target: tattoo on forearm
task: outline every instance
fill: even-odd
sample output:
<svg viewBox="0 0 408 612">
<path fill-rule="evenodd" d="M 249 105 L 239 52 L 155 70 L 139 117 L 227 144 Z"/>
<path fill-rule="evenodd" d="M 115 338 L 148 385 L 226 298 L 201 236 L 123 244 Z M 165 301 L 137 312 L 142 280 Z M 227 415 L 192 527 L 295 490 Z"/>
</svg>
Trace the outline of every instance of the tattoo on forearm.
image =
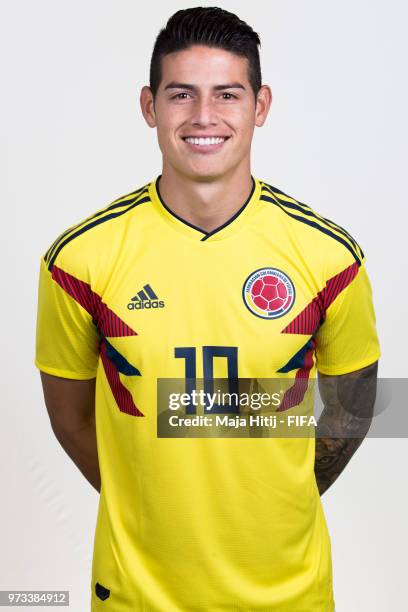
<svg viewBox="0 0 408 612">
<path fill-rule="evenodd" d="M 376 393 L 376 385 L 378 362 L 349 374 L 338 376 L 328 376 L 319 374 L 318 381 L 320 393 L 324 406 L 323 411 L 317 424 L 316 436 L 315 475 L 319 491 L 321 495 L 325 492 L 341 473 L 365 437 L 371 424 Z"/>
</svg>

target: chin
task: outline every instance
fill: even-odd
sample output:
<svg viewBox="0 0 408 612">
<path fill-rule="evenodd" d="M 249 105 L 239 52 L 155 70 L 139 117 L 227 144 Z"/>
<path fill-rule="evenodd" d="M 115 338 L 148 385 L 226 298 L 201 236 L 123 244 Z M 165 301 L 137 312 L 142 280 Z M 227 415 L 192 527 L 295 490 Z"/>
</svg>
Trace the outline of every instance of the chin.
<svg viewBox="0 0 408 612">
<path fill-rule="evenodd" d="M 211 181 L 219 178 L 223 176 L 228 172 L 228 168 L 213 167 L 201 168 L 185 168 L 185 173 L 188 177 L 193 179 L 197 181 L 203 181 L 201 182 Z"/>
<path fill-rule="evenodd" d="M 190 176 L 192 178 L 198 182 L 210 182 L 215 180 L 219 178 L 223 175 L 222 173 L 215 172 L 211 173 L 196 173 Z"/>
</svg>

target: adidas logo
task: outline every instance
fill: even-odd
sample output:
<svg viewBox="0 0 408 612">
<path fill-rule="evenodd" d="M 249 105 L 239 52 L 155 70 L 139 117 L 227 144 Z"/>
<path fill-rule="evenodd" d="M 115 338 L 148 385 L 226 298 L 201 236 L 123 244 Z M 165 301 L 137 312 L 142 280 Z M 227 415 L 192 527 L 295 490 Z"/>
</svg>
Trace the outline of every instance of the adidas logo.
<svg viewBox="0 0 408 612">
<path fill-rule="evenodd" d="M 162 308 L 166 305 L 163 300 L 160 300 L 149 284 L 146 284 L 130 301 L 127 306 L 129 310 L 148 309 Z"/>
</svg>

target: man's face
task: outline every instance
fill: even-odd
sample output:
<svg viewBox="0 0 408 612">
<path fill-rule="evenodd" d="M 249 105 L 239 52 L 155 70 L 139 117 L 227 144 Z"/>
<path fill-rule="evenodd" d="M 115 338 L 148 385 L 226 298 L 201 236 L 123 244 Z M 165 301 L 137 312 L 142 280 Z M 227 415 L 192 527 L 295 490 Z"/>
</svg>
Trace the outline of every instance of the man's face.
<svg viewBox="0 0 408 612">
<path fill-rule="evenodd" d="M 170 167 L 178 173 L 196 180 L 212 180 L 240 167 L 249 168 L 250 150 L 255 125 L 262 125 L 266 118 L 270 103 L 267 86 L 263 86 L 256 100 L 248 79 L 248 59 L 221 49 L 202 46 L 194 46 L 189 49 L 169 54 L 162 58 L 162 79 L 153 105 L 150 88 L 144 87 L 140 96 L 143 113 L 149 125 L 157 128 L 158 140 L 163 156 L 164 169 Z"/>
</svg>

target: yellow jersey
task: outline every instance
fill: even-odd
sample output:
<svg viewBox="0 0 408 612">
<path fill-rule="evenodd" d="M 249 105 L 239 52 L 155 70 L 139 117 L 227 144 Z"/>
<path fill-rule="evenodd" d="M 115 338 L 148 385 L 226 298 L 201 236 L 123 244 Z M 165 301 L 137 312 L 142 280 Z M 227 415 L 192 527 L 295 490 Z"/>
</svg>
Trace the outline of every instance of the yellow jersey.
<svg viewBox="0 0 408 612">
<path fill-rule="evenodd" d="M 96 379 L 95 414 L 101 485 L 92 567 L 91 604 L 92 611 L 127 612 L 231 611 L 330 612 L 334 610 L 330 540 L 314 473 L 315 437 L 296 438 L 160 436 L 158 420 L 158 380 L 224 378 L 232 379 L 315 378 L 317 372 L 334 375 L 344 374 L 376 362 L 380 355 L 371 288 L 361 247 L 347 230 L 267 182 L 252 177 L 252 191 L 247 201 L 227 223 L 208 233 L 176 216 L 161 199 L 160 177 L 109 204 L 61 233 L 40 259 L 35 364 L 42 372 L 73 379 Z"/>
</svg>

